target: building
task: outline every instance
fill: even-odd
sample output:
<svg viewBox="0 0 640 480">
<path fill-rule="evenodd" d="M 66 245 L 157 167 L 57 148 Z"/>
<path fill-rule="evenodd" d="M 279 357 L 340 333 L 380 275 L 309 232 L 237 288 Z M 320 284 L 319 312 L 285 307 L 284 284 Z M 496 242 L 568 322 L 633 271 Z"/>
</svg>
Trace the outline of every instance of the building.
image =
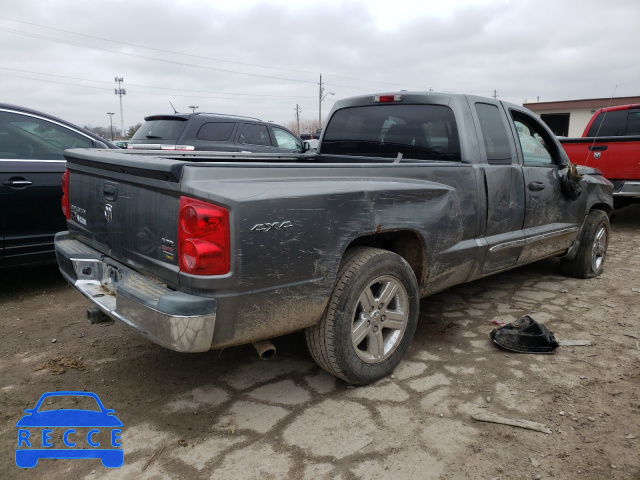
<svg viewBox="0 0 640 480">
<path fill-rule="evenodd" d="M 632 104 L 640 104 L 640 96 L 635 96 L 631 97 L 620 97 L 576 100 L 547 102 L 533 102 L 529 103 L 525 102 L 523 106 L 529 109 L 538 115 L 549 127 L 557 136 L 574 137 L 580 137 L 592 116 L 598 109 L 612 106 Z"/>
</svg>

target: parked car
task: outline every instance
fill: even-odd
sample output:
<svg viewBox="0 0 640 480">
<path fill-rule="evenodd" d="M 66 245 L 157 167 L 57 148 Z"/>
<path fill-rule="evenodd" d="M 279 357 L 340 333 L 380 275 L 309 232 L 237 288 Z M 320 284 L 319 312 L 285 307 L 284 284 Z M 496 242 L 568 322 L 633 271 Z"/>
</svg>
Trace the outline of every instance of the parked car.
<svg viewBox="0 0 640 480">
<path fill-rule="evenodd" d="M 302 141 L 290 131 L 283 127 L 270 122 L 264 122 L 254 118 L 237 116 L 203 113 L 156 115 L 145 117 L 145 122 L 129 141 L 128 149 L 174 150 L 185 151 L 206 151 L 280 153 L 297 153 L 305 151 Z"/>
<path fill-rule="evenodd" d="M 53 241 L 55 233 L 66 228 L 65 218 L 60 209 L 62 193 L 61 180 L 65 167 L 64 150 L 68 148 L 117 148 L 112 143 L 82 128 L 50 115 L 26 108 L 0 102 L 0 266 L 55 259 Z"/>
<path fill-rule="evenodd" d="M 300 134 L 300 137 L 303 141 L 312 139 L 319 140 L 320 137 L 322 132 L 322 129 L 317 129 L 314 133 L 304 134 Z"/>
<path fill-rule="evenodd" d="M 319 140 L 317 139 L 310 139 L 305 141 L 308 145 L 308 149 L 312 149 L 317 150 L 317 149 L 319 145 Z"/>
<path fill-rule="evenodd" d="M 113 143 L 119 148 L 123 149 L 127 149 L 128 147 L 128 141 L 118 140 L 120 141 L 114 141 Z"/>
</svg>

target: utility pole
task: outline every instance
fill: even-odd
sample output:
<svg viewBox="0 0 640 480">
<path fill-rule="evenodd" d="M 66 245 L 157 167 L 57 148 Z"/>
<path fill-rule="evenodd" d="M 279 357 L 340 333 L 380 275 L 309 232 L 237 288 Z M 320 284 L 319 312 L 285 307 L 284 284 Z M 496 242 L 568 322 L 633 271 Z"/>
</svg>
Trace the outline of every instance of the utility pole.
<svg viewBox="0 0 640 480">
<path fill-rule="evenodd" d="M 492 95 L 494 99 L 497 99 L 498 97 L 497 90 L 494 90 L 493 93 L 493 95 Z"/>
<path fill-rule="evenodd" d="M 324 88 L 323 87 L 322 76 L 320 73 L 319 82 L 319 123 L 318 121 L 319 128 L 322 128 L 321 109 L 322 96 Z"/>
<path fill-rule="evenodd" d="M 336 93 L 332 92 L 327 92 L 327 93 L 323 95 L 324 89 L 322 80 L 322 76 L 320 73 L 319 94 L 319 129 L 323 129 L 322 128 L 321 105 L 323 100 L 329 95 L 333 95 Z"/>
<path fill-rule="evenodd" d="M 192 109 L 192 113 L 195 113 L 195 110 L 199 108 L 198 106 L 192 106 L 194 105 L 187 107 L 191 109 Z"/>
<path fill-rule="evenodd" d="M 297 123 L 297 132 L 296 132 L 299 137 L 300 134 L 300 117 L 301 109 L 299 105 L 297 104 L 296 103 L 295 111 Z"/>
<path fill-rule="evenodd" d="M 111 138 L 112 142 L 114 140 L 113 131 L 113 125 L 112 118 L 115 112 L 107 112 L 107 113 L 110 117 L 110 126 Z"/>
<path fill-rule="evenodd" d="M 123 77 L 115 77 L 115 82 L 118 83 L 118 87 L 119 88 L 115 89 L 115 94 L 119 96 L 120 100 L 120 105 L 121 127 L 121 136 L 125 137 L 124 124 L 123 115 L 122 96 L 126 95 L 126 90 L 120 87 L 123 81 Z"/>
</svg>

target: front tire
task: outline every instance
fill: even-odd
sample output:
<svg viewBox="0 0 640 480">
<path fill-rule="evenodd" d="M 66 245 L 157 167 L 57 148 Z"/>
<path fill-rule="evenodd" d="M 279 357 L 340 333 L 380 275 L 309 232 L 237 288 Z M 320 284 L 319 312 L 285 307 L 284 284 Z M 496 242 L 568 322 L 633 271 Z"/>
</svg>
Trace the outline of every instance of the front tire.
<svg viewBox="0 0 640 480">
<path fill-rule="evenodd" d="M 418 284 L 412 269 L 402 257 L 386 250 L 359 247 L 348 251 L 341 264 L 335 286 L 325 313 L 320 323 L 306 330 L 306 338 L 309 351 L 318 365 L 328 372 L 352 384 L 365 385 L 389 375 L 399 363 L 406 352 L 415 332 L 419 310 Z"/>
<path fill-rule="evenodd" d="M 573 260 L 561 260 L 561 270 L 563 274 L 578 278 L 592 278 L 598 276 L 602 273 L 607 250 L 610 231 L 610 226 L 608 217 L 606 213 L 600 210 L 592 210 L 587 216 L 578 252 Z"/>
</svg>

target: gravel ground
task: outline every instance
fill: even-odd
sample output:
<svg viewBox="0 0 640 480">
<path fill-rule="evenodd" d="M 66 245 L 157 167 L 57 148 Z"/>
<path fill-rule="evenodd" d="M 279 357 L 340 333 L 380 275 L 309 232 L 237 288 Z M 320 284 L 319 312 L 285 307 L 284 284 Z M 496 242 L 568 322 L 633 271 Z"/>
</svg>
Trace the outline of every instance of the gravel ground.
<svg viewBox="0 0 640 480">
<path fill-rule="evenodd" d="M 422 300 L 419 326 L 411 348 L 392 376 L 367 387 L 352 388 L 324 373 L 312 362 L 300 333 L 275 339 L 279 354 L 269 362 L 260 361 L 250 346 L 190 355 L 176 353 L 151 344 L 118 323 L 107 327 L 91 326 L 85 318 L 89 302 L 62 280 L 55 266 L 0 270 L 0 478 L 93 478 L 371 479 L 385 477 L 397 479 L 640 479 L 640 400 L 638 395 L 640 347 L 640 205 L 622 209 L 613 220 L 610 246 L 603 276 L 583 281 L 560 276 L 557 260 L 552 259 L 458 287 Z M 105 469 L 98 460 L 40 460 L 35 469 L 19 469 L 13 460 L 18 438 L 16 424 L 26 408 L 32 408 L 42 393 L 57 390 L 84 390 L 97 393 L 107 408 L 112 408 L 123 422 L 122 435 L 126 463 L 119 469 Z M 551 355 L 523 355 L 500 350 L 488 339 L 495 321 L 511 322 L 527 313 L 554 332 L 558 341 L 587 340 L 590 346 L 561 346 Z M 476 420 L 471 416 L 482 413 L 546 424 L 551 434 Z M 53 443 L 59 445 L 61 432 L 53 431 Z"/>
</svg>

